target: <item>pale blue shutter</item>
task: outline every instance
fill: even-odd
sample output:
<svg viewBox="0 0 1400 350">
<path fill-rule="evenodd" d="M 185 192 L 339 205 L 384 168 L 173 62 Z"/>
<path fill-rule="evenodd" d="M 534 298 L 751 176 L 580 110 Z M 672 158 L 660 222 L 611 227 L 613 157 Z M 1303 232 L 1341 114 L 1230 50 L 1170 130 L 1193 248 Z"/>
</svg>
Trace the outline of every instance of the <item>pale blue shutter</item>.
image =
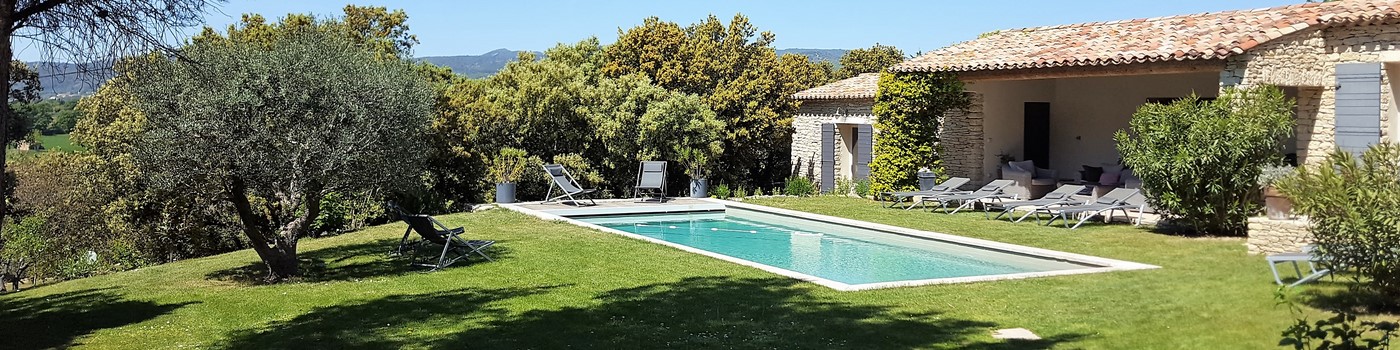
<svg viewBox="0 0 1400 350">
<path fill-rule="evenodd" d="M 856 139 L 853 171 L 855 180 L 863 180 L 869 177 L 870 170 L 869 165 L 872 160 L 872 151 L 873 145 L 872 141 L 873 127 L 869 124 L 861 124 L 856 126 Z"/>
<path fill-rule="evenodd" d="M 823 191 L 827 191 L 834 188 L 835 166 L 836 155 L 835 150 L 836 131 L 835 124 L 829 123 L 825 123 L 821 125 L 821 140 L 820 177 L 819 188 Z"/>
<path fill-rule="evenodd" d="M 1374 144 L 1380 142 L 1381 69 L 1381 63 L 1348 63 L 1336 65 L 1337 90 L 1335 95 L 1336 141 L 1338 148 L 1358 155 Z"/>
</svg>

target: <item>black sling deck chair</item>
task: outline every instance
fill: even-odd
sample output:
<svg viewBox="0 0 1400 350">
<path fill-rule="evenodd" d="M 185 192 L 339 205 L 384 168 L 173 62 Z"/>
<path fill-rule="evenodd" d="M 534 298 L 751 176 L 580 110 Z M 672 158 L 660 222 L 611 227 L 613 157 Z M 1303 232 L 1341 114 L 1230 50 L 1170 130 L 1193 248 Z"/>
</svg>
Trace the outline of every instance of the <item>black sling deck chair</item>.
<svg viewBox="0 0 1400 350">
<path fill-rule="evenodd" d="M 464 227 L 450 228 L 428 215 L 418 214 L 406 214 L 397 206 L 392 203 L 388 205 L 399 213 L 399 217 L 409 226 L 394 253 L 402 255 L 406 249 L 411 250 L 410 265 L 415 266 L 431 267 L 434 271 L 448 266 L 460 260 L 468 258 L 472 255 L 477 255 L 489 261 L 494 261 L 484 251 L 496 242 L 488 240 L 469 240 L 462 238 L 465 232 Z M 437 255 L 437 261 L 427 260 L 419 261 L 418 251 L 430 246 L 442 246 L 441 250 Z M 423 239 L 416 241 L 410 242 L 408 238 L 415 231 Z"/>
</svg>

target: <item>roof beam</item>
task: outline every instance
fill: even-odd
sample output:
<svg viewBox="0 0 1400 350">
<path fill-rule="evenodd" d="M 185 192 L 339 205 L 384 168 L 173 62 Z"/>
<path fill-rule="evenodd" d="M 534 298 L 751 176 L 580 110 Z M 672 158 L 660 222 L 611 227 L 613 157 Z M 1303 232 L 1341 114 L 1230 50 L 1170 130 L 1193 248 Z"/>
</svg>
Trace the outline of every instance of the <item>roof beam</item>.
<svg viewBox="0 0 1400 350">
<path fill-rule="evenodd" d="M 1225 60 L 1192 60 L 1190 61 L 1179 61 L 1140 63 L 1105 66 L 1082 66 L 982 71 L 964 72 L 956 72 L 957 76 L 964 81 L 1028 80 L 1042 79 L 1099 77 L 1145 75 L 1193 73 L 1206 72 L 1219 72 L 1224 70 Z"/>
</svg>

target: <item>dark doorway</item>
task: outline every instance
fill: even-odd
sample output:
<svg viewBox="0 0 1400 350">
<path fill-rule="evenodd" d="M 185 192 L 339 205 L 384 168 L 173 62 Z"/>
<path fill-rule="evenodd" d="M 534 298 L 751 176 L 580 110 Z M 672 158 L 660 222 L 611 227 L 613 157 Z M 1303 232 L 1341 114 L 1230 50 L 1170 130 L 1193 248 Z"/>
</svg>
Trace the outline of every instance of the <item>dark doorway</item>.
<svg viewBox="0 0 1400 350">
<path fill-rule="evenodd" d="M 1023 153 L 1026 160 L 1032 160 L 1037 167 L 1049 168 L 1050 142 L 1050 104 L 1046 102 L 1025 102 L 1024 107 L 1024 120 Z"/>
</svg>

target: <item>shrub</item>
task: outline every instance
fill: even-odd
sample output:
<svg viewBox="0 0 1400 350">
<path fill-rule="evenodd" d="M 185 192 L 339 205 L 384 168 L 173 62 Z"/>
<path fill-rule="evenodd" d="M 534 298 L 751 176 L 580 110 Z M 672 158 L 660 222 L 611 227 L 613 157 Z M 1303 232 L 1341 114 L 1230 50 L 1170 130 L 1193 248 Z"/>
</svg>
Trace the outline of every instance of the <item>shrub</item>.
<svg viewBox="0 0 1400 350">
<path fill-rule="evenodd" d="M 833 189 L 827 193 L 831 195 L 842 196 L 849 196 L 853 190 L 854 186 L 854 181 L 844 178 L 838 178 L 834 183 Z"/>
<path fill-rule="evenodd" d="M 490 176 L 496 183 L 514 183 L 519 180 L 527 167 L 529 158 L 527 152 L 520 149 L 507 147 L 501 149 L 494 159 L 493 157 L 489 170 Z"/>
<path fill-rule="evenodd" d="M 871 182 L 867 179 L 863 179 L 855 182 L 854 190 L 856 195 L 861 198 L 868 198 L 871 192 Z"/>
<path fill-rule="evenodd" d="M 736 189 L 735 189 L 733 194 L 733 198 L 745 198 L 748 196 L 748 192 L 746 188 L 742 186 L 741 186 Z"/>
<path fill-rule="evenodd" d="M 1260 188 L 1264 188 L 1274 185 L 1281 180 L 1290 176 L 1296 172 L 1296 168 L 1288 165 L 1272 165 L 1263 167 L 1257 179 L 1257 183 Z"/>
<path fill-rule="evenodd" d="M 1130 132 L 1121 130 L 1114 135 L 1124 162 L 1142 180 L 1149 204 L 1163 212 L 1165 218 L 1183 223 L 1190 232 L 1240 236 L 1246 233 L 1246 218 L 1257 212 L 1258 178 L 1262 166 L 1281 160 L 1281 141 L 1291 133 L 1293 102 L 1274 86 L 1251 89 L 1228 89 L 1216 101 L 1203 101 L 1193 96 L 1168 104 L 1148 104 L 1139 108 L 1130 121 Z"/>
<path fill-rule="evenodd" d="M 730 198 L 731 194 L 731 190 L 727 184 L 719 184 L 713 189 L 711 194 L 714 198 L 725 199 Z"/>
<path fill-rule="evenodd" d="M 878 116 L 874 127 L 881 131 L 873 146 L 874 159 L 870 162 L 870 177 L 873 191 L 887 191 L 916 186 L 916 172 L 921 168 L 942 170 L 938 136 L 943 115 L 952 110 L 965 108 L 969 102 L 962 83 L 954 75 L 942 73 L 921 73 L 901 74 L 883 73 L 879 79 L 873 112 Z"/>
<path fill-rule="evenodd" d="M 804 177 L 795 176 L 790 178 L 786 181 L 783 193 L 787 195 L 803 197 L 811 195 L 816 191 L 812 181 Z"/>
<path fill-rule="evenodd" d="M 1388 349 L 1392 339 L 1397 337 L 1397 323 L 1385 321 L 1358 321 L 1356 315 L 1345 312 L 1340 312 L 1332 317 L 1318 320 L 1314 323 L 1310 324 L 1306 318 L 1296 320 L 1294 324 L 1283 332 L 1283 339 L 1279 342 L 1279 346 L 1291 346 L 1296 350 L 1311 349 Z"/>
<path fill-rule="evenodd" d="M 1359 160 L 1350 153 L 1343 151 L 1332 152 L 1322 163 L 1301 167 L 1293 177 L 1285 178 L 1278 186 L 1293 202 L 1295 211 L 1308 216 L 1311 223 L 1310 229 L 1321 252 L 1332 266 L 1344 266 L 1357 271 L 1358 286 L 1371 289 L 1381 295 L 1400 296 L 1400 237 L 1400 222 L 1397 222 L 1396 210 L 1400 203 L 1400 146 L 1388 142 L 1371 147 Z M 1388 299 L 1391 304 L 1400 304 L 1394 297 Z"/>
</svg>

